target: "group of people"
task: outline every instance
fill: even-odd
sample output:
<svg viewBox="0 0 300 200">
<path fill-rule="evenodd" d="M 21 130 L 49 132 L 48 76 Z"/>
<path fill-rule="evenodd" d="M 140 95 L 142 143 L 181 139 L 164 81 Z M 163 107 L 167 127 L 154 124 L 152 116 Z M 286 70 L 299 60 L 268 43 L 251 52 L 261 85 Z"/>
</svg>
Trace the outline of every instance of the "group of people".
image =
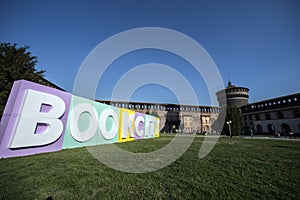
<svg viewBox="0 0 300 200">
<path fill-rule="evenodd" d="M 277 131 L 273 131 L 274 136 L 277 137 L 287 136 L 291 138 L 296 136 L 294 134 L 291 130 L 286 131 L 285 129 L 283 132 L 280 132 L 279 130 Z M 250 136 L 253 137 L 254 133 L 253 129 L 251 128 L 249 132 Z"/>
<path fill-rule="evenodd" d="M 290 138 L 294 137 L 294 133 L 290 130 L 286 132 L 284 132 L 283 136 L 289 136 Z M 281 137 L 282 136 L 280 132 L 279 131 L 275 131 L 274 133 L 275 137 Z"/>
</svg>

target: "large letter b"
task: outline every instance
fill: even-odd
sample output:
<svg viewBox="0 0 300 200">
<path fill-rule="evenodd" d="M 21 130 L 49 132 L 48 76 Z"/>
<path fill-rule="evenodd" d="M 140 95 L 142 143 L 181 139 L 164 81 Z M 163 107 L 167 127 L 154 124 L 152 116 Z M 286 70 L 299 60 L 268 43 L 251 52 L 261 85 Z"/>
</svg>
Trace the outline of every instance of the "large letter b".
<svg viewBox="0 0 300 200">
<path fill-rule="evenodd" d="M 39 146 L 49 144 L 56 141 L 61 135 L 63 131 L 63 123 L 59 118 L 64 114 L 65 110 L 65 105 L 64 101 L 60 98 L 54 95 L 28 89 L 24 98 L 19 118 L 13 132 L 13 137 L 10 143 L 9 148 L 19 148 L 26 147 Z"/>
</svg>

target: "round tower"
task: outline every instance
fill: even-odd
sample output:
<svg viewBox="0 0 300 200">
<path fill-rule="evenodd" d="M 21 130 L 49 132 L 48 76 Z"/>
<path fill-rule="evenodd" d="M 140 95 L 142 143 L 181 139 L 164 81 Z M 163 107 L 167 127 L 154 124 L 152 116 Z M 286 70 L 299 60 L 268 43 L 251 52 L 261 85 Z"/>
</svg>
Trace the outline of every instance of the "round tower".
<svg viewBox="0 0 300 200">
<path fill-rule="evenodd" d="M 225 89 L 221 90 L 216 93 L 219 104 L 219 106 L 224 106 L 225 104 L 234 106 L 239 107 L 248 104 L 249 94 L 248 96 L 249 89 L 244 87 L 239 87 L 232 85 L 230 81 L 229 80 L 228 85 Z M 225 90 L 225 94 L 224 92 Z"/>
</svg>

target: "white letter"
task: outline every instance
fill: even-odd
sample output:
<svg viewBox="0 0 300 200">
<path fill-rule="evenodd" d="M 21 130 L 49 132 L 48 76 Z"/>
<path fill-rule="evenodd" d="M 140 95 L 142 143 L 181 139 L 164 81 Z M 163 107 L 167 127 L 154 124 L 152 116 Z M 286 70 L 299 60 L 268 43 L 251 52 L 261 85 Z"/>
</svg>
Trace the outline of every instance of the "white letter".
<svg viewBox="0 0 300 200">
<path fill-rule="evenodd" d="M 15 128 L 14 135 L 10 143 L 9 148 L 17 148 L 35 146 L 45 145 L 51 143 L 55 141 L 61 136 L 63 129 L 63 124 L 59 118 L 64 114 L 65 110 L 65 105 L 64 101 L 60 98 L 54 95 L 28 89 L 26 92 L 21 109 L 21 113 Z M 36 130 L 38 128 L 38 124 L 42 124 L 47 126 L 47 129 L 37 135 Z M 51 106 L 51 110 L 48 112 L 41 112 L 43 105 Z"/>
<path fill-rule="evenodd" d="M 122 139 L 123 139 L 127 138 L 127 134 L 129 133 L 129 137 L 132 138 L 134 137 L 134 119 L 135 115 L 134 111 L 133 113 L 129 112 L 129 110 L 125 110 L 125 108 L 123 112 L 121 112 L 122 116 L 122 128 L 121 126 L 122 130 Z"/>
<path fill-rule="evenodd" d="M 154 125 L 155 120 L 153 116 L 147 115 L 145 121 L 146 121 L 145 126 L 145 137 L 153 137 L 154 135 L 155 127 L 155 123 Z"/>
<path fill-rule="evenodd" d="M 144 123 L 144 117 L 140 116 L 138 116 L 135 121 L 135 129 L 137 136 L 141 137 L 142 136 L 144 135 L 144 130 L 142 129 L 141 131 L 139 128 L 139 124 L 141 123 L 145 124 Z M 144 129 L 144 124 L 143 126 Z"/>
<path fill-rule="evenodd" d="M 109 140 L 115 137 L 116 136 L 119 124 L 119 120 L 116 112 L 112 109 L 107 109 L 103 111 L 100 116 L 100 129 L 102 134 L 105 139 Z M 107 119 L 110 117 L 112 117 L 113 121 L 112 127 L 108 132 L 106 128 Z"/>
<path fill-rule="evenodd" d="M 74 139 L 80 142 L 85 142 L 89 140 L 93 137 L 97 130 L 98 119 L 98 115 L 96 109 L 91 105 L 87 103 L 82 103 L 76 105 L 71 112 L 69 122 L 70 133 Z M 90 121 L 89 127 L 86 131 L 82 132 L 79 130 L 78 125 L 80 115 L 84 113 L 88 113 L 89 114 L 91 118 L 91 123 Z"/>
</svg>

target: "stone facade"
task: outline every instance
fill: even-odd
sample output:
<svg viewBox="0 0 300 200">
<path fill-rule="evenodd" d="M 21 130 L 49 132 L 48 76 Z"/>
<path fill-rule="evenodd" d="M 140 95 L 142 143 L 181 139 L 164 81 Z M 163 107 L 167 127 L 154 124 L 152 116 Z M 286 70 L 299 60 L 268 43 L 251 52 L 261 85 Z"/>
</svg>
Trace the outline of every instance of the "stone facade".
<svg viewBox="0 0 300 200">
<path fill-rule="evenodd" d="M 99 102 L 118 107 L 123 108 L 131 109 L 141 113 L 146 113 L 160 117 L 160 126 L 162 132 L 171 132 L 194 133 L 208 133 L 212 132 L 211 126 L 216 119 L 220 111 L 220 107 L 206 106 L 183 105 L 171 104 L 148 103 L 142 102 L 133 102 L 111 101 L 106 101 L 100 100 Z"/>
<path fill-rule="evenodd" d="M 141 113 L 146 113 L 160 117 L 160 123 L 161 131 L 166 132 L 199 133 L 213 133 L 211 126 L 217 118 L 221 110 L 221 107 L 225 105 L 232 105 L 240 108 L 243 120 L 242 125 L 242 134 L 249 134 L 251 130 L 258 134 L 274 134 L 275 132 L 279 132 L 283 135 L 287 135 L 291 131 L 296 135 L 300 135 L 300 93 L 293 94 L 289 95 L 248 104 L 249 94 L 249 88 L 233 86 L 229 80 L 228 85 L 225 89 L 221 90 L 216 93 L 220 107 L 212 106 L 187 105 L 167 104 L 156 103 L 136 102 L 113 101 L 105 100 L 98 100 L 99 102 L 118 107 L 123 108 L 131 109 Z M 41 78 L 40 83 L 62 90 L 63 89 L 43 78 Z"/>
<path fill-rule="evenodd" d="M 240 107 L 242 113 L 243 121 L 243 128 L 242 130 L 244 134 L 248 134 L 251 129 L 257 134 L 268 134 L 272 135 L 279 132 L 281 135 L 285 136 L 292 132 L 296 135 L 300 135 L 300 93 L 279 97 L 253 103 Z"/>
<path fill-rule="evenodd" d="M 249 89 L 244 87 L 236 87 L 229 82 L 226 88 L 216 93 L 220 106 L 221 107 L 207 106 L 188 105 L 166 104 L 155 103 L 135 102 L 109 101 L 99 101 L 117 107 L 131 109 L 141 113 L 146 113 L 160 117 L 160 126 L 162 132 L 202 133 L 214 133 L 212 129 L 212 125 L 219 115 L 222 106 L 226 105 L 232 105 L 240 108 L 243 121 L 241 125 L 242 129 L 241 134 L 250 134 L 251 130 L 256 134 L 275 134 L 275 132 L 279 132 L 283 135 L 288 135 L 289 132 L 293 132 L 296 135 L 300 135 L 300 93 L 285 96 L 248 104 L 248 93 Z"/>
<path fill-rule="evenodd" d="M 229 80 L 228 86 L 224 89 L 216 93 L 219 102 L 219 106 L 232 105 L 240 108 L 241 113 L 243 120 L 241 127 L 242 127 L 241 134 L 250 134 L 251 132 L 255 134 L 267 134 L 272 135 L 280 133 L 282 135 L 289 135 L 289 133 L 293 133 L 295 135 L 300 135 L 300 93 L 265 100 L 249 104 L 248 101 L 249 96 L 248 93 L 249 89 L 244 87 L 237 87 L 231 84 Z"/>
</svg>

